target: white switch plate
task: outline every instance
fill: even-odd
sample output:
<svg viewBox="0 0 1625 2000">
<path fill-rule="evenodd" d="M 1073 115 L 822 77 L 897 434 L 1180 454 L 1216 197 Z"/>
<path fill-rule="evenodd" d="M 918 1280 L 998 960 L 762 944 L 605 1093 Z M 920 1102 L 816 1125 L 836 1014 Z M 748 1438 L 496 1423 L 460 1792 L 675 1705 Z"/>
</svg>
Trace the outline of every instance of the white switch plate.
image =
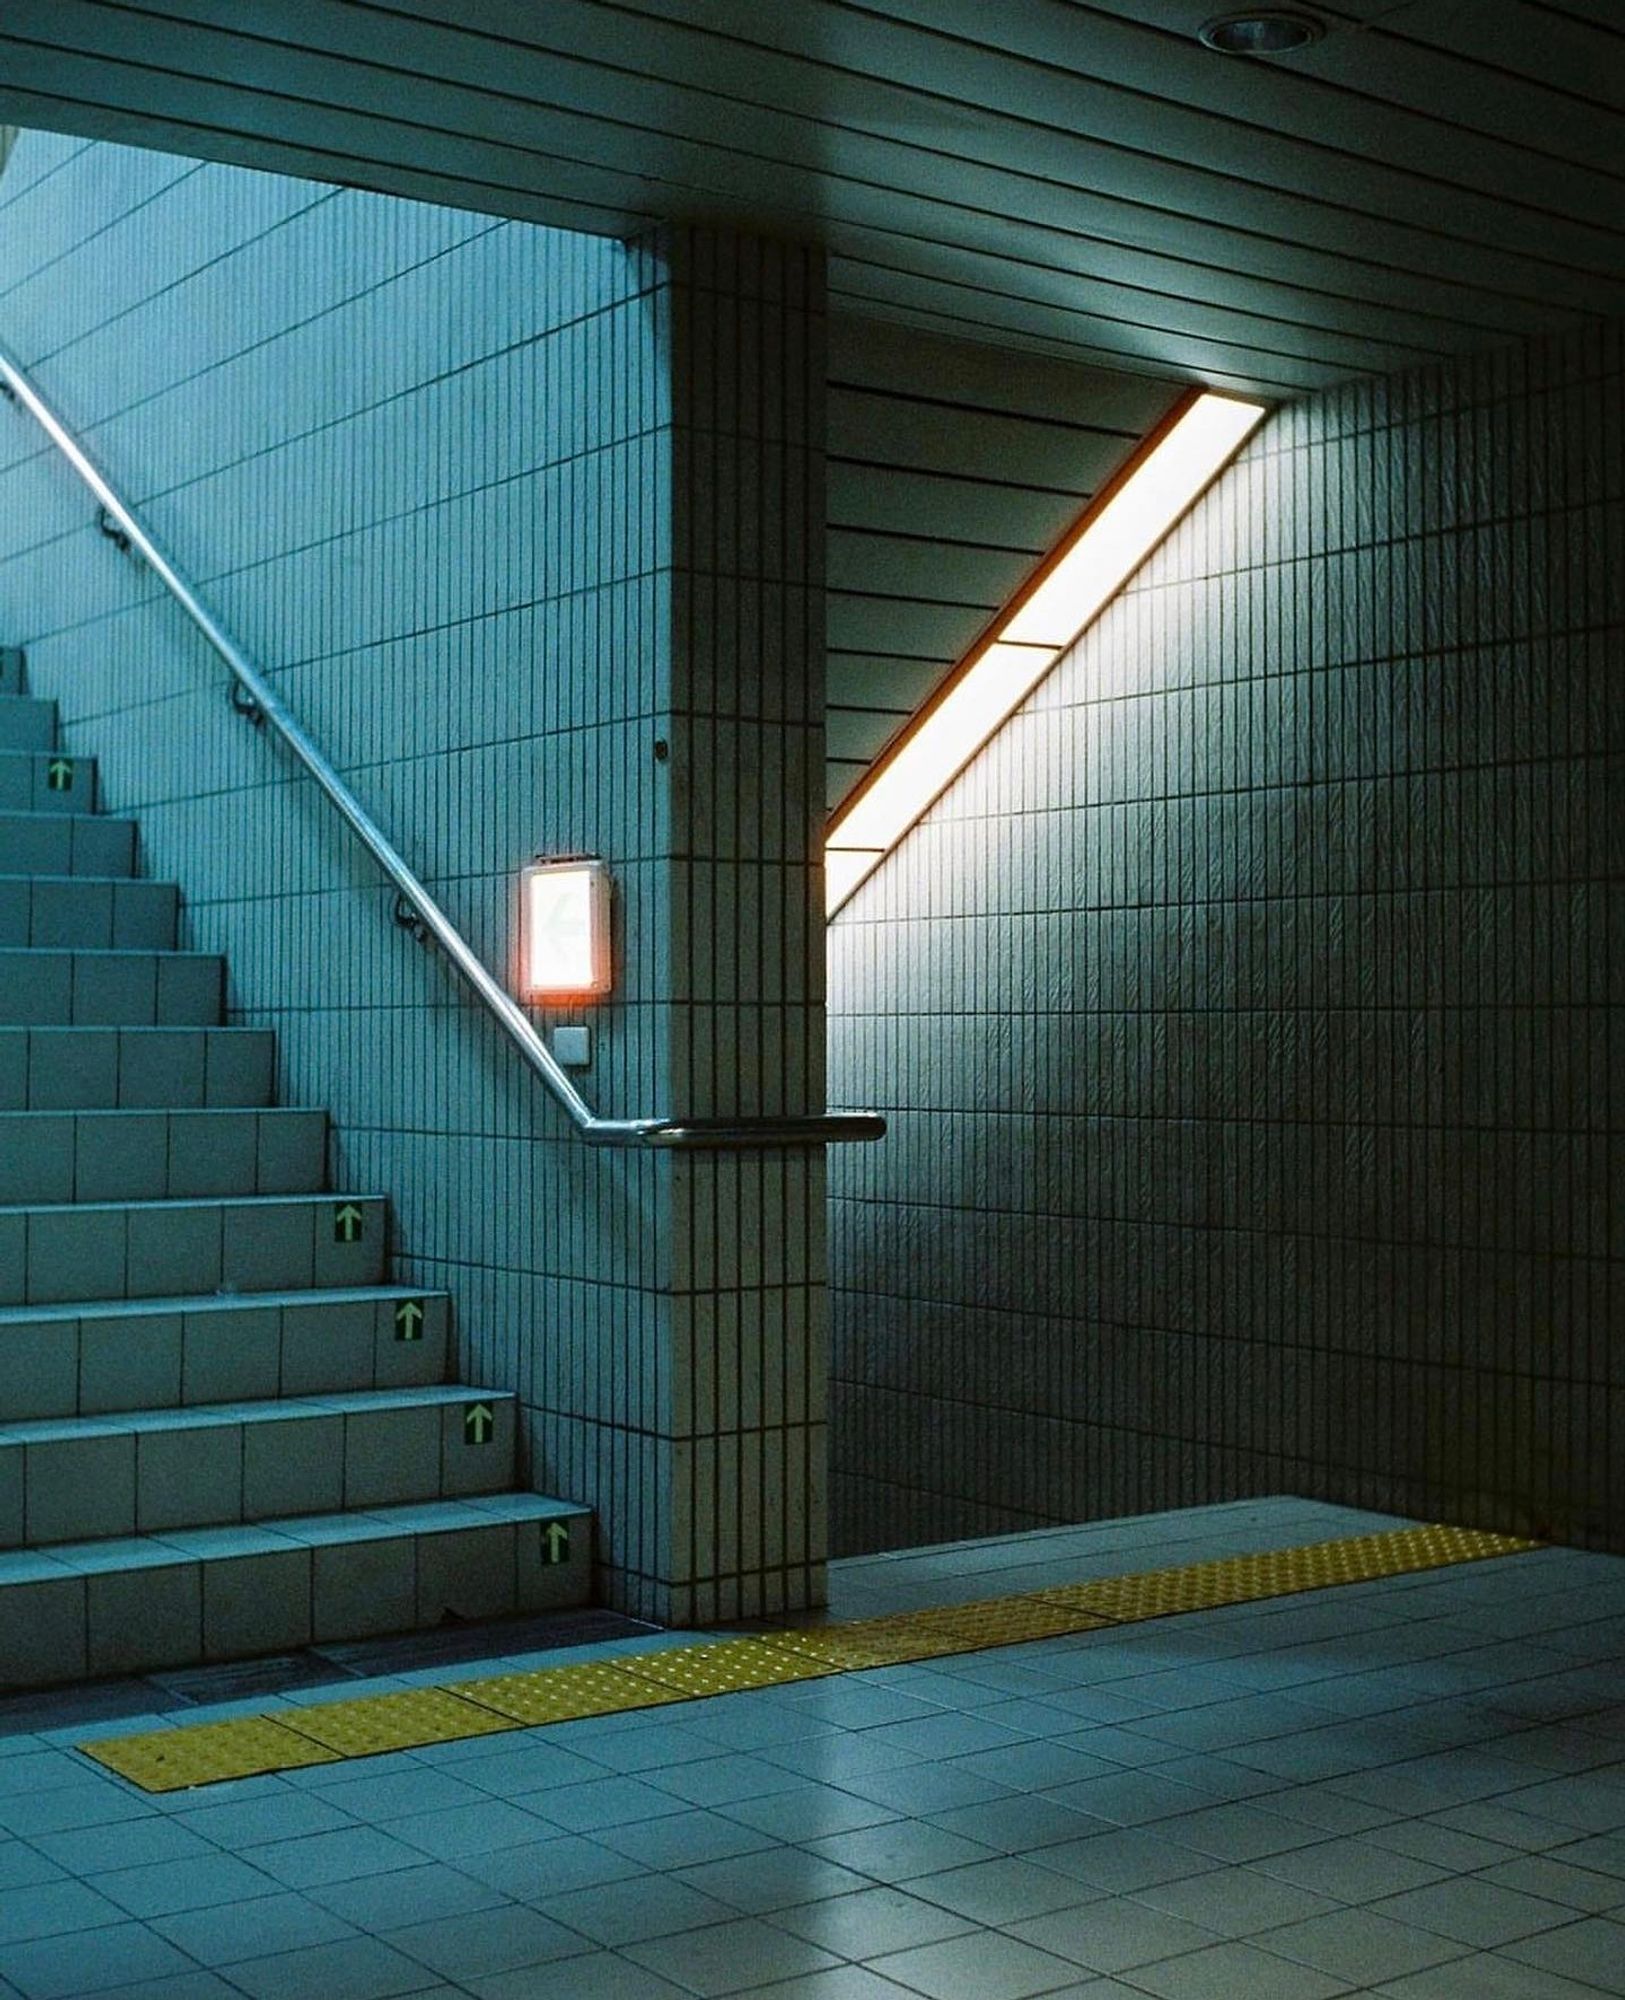
<svg viewBox="0 0 1625 2000">
<path fill-rule="evenodd" d="M 591 1066 L 591 1028 L 584 1025 L 561 1025 L 554 1028 L 552 1035 L 552 1052 L 561 1066 L 568 1068 L 586 1068 Z"/>
</svg>

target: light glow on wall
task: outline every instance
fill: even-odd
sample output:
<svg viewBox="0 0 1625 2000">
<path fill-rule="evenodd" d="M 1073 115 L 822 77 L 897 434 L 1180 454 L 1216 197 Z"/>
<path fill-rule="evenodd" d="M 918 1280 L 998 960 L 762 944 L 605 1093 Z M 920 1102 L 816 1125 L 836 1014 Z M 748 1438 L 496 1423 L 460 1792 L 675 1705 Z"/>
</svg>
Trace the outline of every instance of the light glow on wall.
<svg viewBox="0 0 1625 2000">
<path fill-rule="evenodd" d="M 613 979 L 610 945 L 610 886 L 607 865 L 597 858 L 537 862 L 522 871 L 521 922 L 522 988 L 528 999 L 570 1000 L 602 996 L 611 990 Z"/>
<path fill-rule="evenodd" d="M 1091 505 L 1066 542 L 997 626 L 982 638 L 935 697 L 878 762 L 829 826 L 825 853 L 826 911 L 832 916 L 1000 727 L 1225 466 L 1266 414 L 1263 404 L 1202 392 L 1130 465 L 1102 500 Z"/>
</svg>

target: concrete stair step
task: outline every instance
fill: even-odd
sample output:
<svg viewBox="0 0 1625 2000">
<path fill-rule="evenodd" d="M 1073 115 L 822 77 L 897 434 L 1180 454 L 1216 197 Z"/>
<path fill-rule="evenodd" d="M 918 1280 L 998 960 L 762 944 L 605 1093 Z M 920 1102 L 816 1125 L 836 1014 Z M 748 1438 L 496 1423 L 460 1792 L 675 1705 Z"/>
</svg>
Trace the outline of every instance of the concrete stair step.
<svg viewBox="0 0 1625 2000">
<path fill-rule="evenodd" d="M 206 1293 L 375 1285 L 383 1281 L 389 1213 L 384 1196 L 340 1194 L 111 1203 L 35 1204 L 0 1207 L 0 1305 L 142 1298 Z"/>
<path fill-rule="evenodd" d="M 17 693 L 0 692 L 0 751 L 39 753 L 52 751 L 56 743 L 56 705 L 53 701 L 28 697 Z"/>
<path fill-rule="evenodd" d="M 326 1115 L 324 1111 L 280 1108 L 260 1110 L 121 1110 L 0 1112 L 0 1204 L 97 1202 L 321 1192 L 326 1182 Z"/>
<path fill-rule="evenodd" d="M 334 1391 L 326 1395 L 20 1422 L 0 1427 L 0 1549 L 435 1500 L 507 1490 L 514 1480 L 515 1398 L 496 1390 L 441 1385 L 387 1390 Z"/>
<path fill-rule="evenodd" d="M 468 1620 L 579 1606 L 590 1598 L 593 1533 L 590 1510 L 540 1495 L 508 1494 L 286 1519 L 274 1524 L 183 1530 L 0 1554 L 0 1690 L 36 1687 L 65 1681 L 290 1651 L 315 1643 L 432 1628 L 451 1618 Z"/>
<path fill-rule="evenodd" d="M 0 810 L 0 871 L 17 874 L 80 875 L 129 878 L 135 870 L 136 826 L 132 821 L 91 814 Z"/>
<path fill-rule="evenodd" d="M 224 961 L 212 954 L 144 951 L 82 951 L 0 947 L 0 1025 L 37 1026 L 214 1026 L 220 1023 L 224 985 Z"/>
<path fill-rule="evenodd" d="M 0 1307 L 0 1426 L 18 1421 L 313 1395 L 355 1389 L 393 1389 L 444 1384 L 449 1366 L 450 1301 L 445 1293 L 384 1285 Z"/>
<path fill-rule="evenodd" d="M 270 1030 L 209 1027 L 174 1028 L 0 1027 L 0 1110 L 260 1108 L 271 1104 L 276 1043 Z"/>
<path fill-rule="evenodd" d="M 592 1586 L 593 1518 L 585 1507 L 514 1491 L 516 1397 L 444 1381 L 452 1359 L 449 1295 L 384 1282 L 390 1213 L 384 1196 L 325 1192 L 326 1112 L 273 1106 L 275 1050 L 269 1031 L 223 1027 L 225 966 L 215 955 L 177 951 L 178 888 L 138 878 L 135 824 L 97 814 L 97 761 L 58 750 L 56 704 L 28 697 L 22 651 L 0 647 L 0 1692 L 275 1652 L 588 1602 Z"/>
<path fill-rule="evenodd" d="M 0 749 L 0 811 L 52 813 L 94 813 L 96 804 L 96 759 L 70 756 L 55 750 L 39 752 Z"/>
<path fill-rule="evenodd" d="M 85 950 L 130 949 L 170 952 L 176 948 L 179 898 L 174 884 L 145 880 L 0 872 L 0 945 Z"/>
</svg>

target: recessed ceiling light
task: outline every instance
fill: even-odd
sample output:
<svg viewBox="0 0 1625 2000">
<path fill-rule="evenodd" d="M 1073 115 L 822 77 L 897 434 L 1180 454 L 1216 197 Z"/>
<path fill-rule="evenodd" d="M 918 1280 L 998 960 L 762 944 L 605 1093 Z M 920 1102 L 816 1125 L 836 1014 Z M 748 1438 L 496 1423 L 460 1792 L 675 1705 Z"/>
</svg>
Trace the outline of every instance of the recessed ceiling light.
<svg viewBox="0 0 1625 2000">
<path fill-rule="evenodd" d="M 1270 9 L 1235 14 L 1212 19 L 1199 29 L 1199 40 L 1218 52 L 1249 55 L 1277 55 L 1295 51 L 1320 39 L 1325 31 L 1323 23 L 1313 17 L 1296 12 Z"/>
</svg>

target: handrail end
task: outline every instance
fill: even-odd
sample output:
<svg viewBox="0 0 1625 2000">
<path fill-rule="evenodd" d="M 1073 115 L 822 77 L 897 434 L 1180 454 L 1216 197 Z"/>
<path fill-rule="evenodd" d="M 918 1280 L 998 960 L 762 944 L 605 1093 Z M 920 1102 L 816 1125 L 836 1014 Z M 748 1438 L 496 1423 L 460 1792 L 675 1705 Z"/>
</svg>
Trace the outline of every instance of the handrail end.
<svg viewBox="0 0 1625 2000">
<path fill-rule="evenodd" d="M 595 1119 L 580 1129 L 587 1143 L 608 1147 L 639 1147 L 675 1151 L 710 1151 L 809 1147 L 827 1144 L 874 1142 L 886 1136 L 887 1122 L 884 1115 L 870 1111 L 842 1111 L 798 1116 L 723 1118 L 683 1118 L 632 1120 Z"/>
</svg>

